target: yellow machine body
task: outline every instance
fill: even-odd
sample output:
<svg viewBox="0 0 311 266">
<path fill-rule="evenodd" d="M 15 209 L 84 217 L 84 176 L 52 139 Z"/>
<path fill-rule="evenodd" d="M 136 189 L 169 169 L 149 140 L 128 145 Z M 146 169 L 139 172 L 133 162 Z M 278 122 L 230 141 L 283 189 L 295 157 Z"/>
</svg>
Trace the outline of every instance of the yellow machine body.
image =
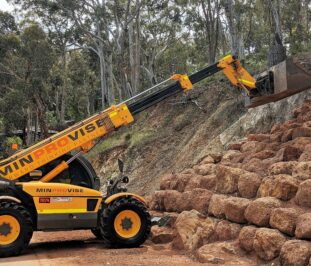
<svg viewBox="0 0 311 266">
<path fill-rule="evenodd" d="M 20 186 L 23 191 L 32 198 L 36 210 L 37 222 L 37 230 L 69 229 L 90 228 L 97 226 L 98 212 L 101 206 L 102 200 L 102 196 L 100 192 L 95 190 L 77 186 L 59 183 L 53 183 L 35 182 L 16 183 L 17 186 Z"/>
<path fill-rule="evenodd" d="M 59 183 L 36 182 L 18 182 L 15 184 L 21 188 L 23 192 L 24 192 L 32 198 L 36 210 L 37 220 L 37 230 L 70 229 L 80 229 L 95 228 L 98 223 L 98 213 L 103 204 L 108 205 L 120 198 L 133 198 L 145 204 L 144 198 L 138 195 L 131 193 L 118 193 L 104 199 L 99 191 L 79 186 Z"/>
</svg>

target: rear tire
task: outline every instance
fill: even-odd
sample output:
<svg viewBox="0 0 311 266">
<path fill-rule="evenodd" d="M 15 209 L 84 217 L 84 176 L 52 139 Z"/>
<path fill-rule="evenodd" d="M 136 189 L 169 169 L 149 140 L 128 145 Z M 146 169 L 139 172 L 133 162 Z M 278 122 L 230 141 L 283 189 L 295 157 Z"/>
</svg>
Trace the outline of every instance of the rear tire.
<svg viewBox="0 0 311 266">
<path fill-rule="evenodd" d="M 144 243 L 148 237 L 150 233 L 151 225 L 151 219 L 146 207 L 143 203 L 133 198 L 128 197 L 124 197 L 114 201 L 105 208 L 104 208 L 100 218 L 100 225 L 101 233 L 104 239 L 108 241 L 112 246 L 121 247 L 137 247 Z"/>
<path fill-rule="evenodd" d="M 19 255 L 29 244 L 33 233 L 33 224 L 30 213 L 24 206 L 15 202 L 0 202 L 0 257 L 6 257 Z"/>
</svg>

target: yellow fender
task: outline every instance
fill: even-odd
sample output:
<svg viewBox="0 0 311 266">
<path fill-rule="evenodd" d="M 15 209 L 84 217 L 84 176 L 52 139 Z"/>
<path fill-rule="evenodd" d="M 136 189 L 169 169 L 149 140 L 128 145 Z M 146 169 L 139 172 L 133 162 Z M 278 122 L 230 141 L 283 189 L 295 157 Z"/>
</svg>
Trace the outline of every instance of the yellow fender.
<svg viewBox="0 0 311 266">
<path fill-rule="evenodd" d="M 144 198 L 136 194 L 130 193 L 118 193 L 113 195 L 112 195 L 106 199 L 105 199 L 104 203 L 108 205 L 109 204 L 117 199 L 124 197 L 132 197 L 136 199 L 145 204 L 146 204 L 146 202 Z"/>
</svg>

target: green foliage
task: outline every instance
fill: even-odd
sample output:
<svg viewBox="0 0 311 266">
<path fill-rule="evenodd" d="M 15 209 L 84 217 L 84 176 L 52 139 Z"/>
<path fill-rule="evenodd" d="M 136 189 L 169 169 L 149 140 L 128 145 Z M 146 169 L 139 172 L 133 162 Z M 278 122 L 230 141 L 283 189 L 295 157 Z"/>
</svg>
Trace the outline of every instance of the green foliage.
<svg viewBox="0 0 311 266">
<path fill-rule="evenodd" d="M 18 144 L 19 147 L 21 147 L 23 143 L 21 138 L 17 136 L 13 136 L 11 137 L 7 137 L 5 143 L 5 144 L 9 149 L 12 145 L 13 144 Z"/>
<path fill-rule="evenodd" d="M 101 110 L 101 87 L 105 82 L 104 103 L 118 103 L 130 95 L 146 89 L 156 83 L 166 79 L 174 73 L 192 73 L 229 53 L 231 37 L 225 12 L 223 0 L 202 1 L 196 0 L 168 0 L 148 1 L 144 0 L 100 1 L 72 0 L 68 1 L 54 0 L 10 0 L 18 8 L 19 24 L 8 12 L 0 12 L 0 117 L 2 130 L 9 132 L 18 129 L 34 128 L 49 129 L 60 129 L 67 126 L 66 122 L 78 121 Z M 267 55 L 274 40 L 274 27 L 269 0 L 256 0 L 246 1 L 232 1 L 236 27 L 243 41 L 244 65 L 252 74 L 264 70 L 267 64 Z M 311 35 L 310 28 L 311 6 L 309 1 L 277 1 L 280 17 L 284 44 L 289 55 L 311 49 Z M 118 139 L 108 139 L 99 147 L 107 148 L 119 143 L 135 144 L 153 137 L 152 130 L 133 134 L 130 130 Z M 220 73 L 200 83 L 204 85 L 224 77 Z M 37 140 L 23 140 L 28 144 Z M 169 118 L 165 118 L 169 124 Z"/>
</svg>

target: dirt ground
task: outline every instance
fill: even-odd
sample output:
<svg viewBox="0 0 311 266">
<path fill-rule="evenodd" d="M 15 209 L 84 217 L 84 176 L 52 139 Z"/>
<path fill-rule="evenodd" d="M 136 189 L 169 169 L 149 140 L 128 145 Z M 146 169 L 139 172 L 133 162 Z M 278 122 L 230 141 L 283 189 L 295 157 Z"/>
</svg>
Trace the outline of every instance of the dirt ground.
<svg viewBox="0 0 311 266">
<path fill-rule="evenodd" d="M 141 248 L 129 249 L 109 249 L 102 242 L 98 240 L 88 231 L 72 231 L 68 232 L 35 232 L 29 248 L 20 256 L 0 259 L 0 265 L 10 266 L 17 265 L 30 266 L 45 265 L 112 265 L 136 265 L 159 265 L 163 266 L 170 265 L 178 265 L 182 266 L 191 265 L 203 265 L 193 261 L 184 254 L 172 250 L 166 246 L 160 245 L 155 245 L 148 241 Z"/>
</svg>

